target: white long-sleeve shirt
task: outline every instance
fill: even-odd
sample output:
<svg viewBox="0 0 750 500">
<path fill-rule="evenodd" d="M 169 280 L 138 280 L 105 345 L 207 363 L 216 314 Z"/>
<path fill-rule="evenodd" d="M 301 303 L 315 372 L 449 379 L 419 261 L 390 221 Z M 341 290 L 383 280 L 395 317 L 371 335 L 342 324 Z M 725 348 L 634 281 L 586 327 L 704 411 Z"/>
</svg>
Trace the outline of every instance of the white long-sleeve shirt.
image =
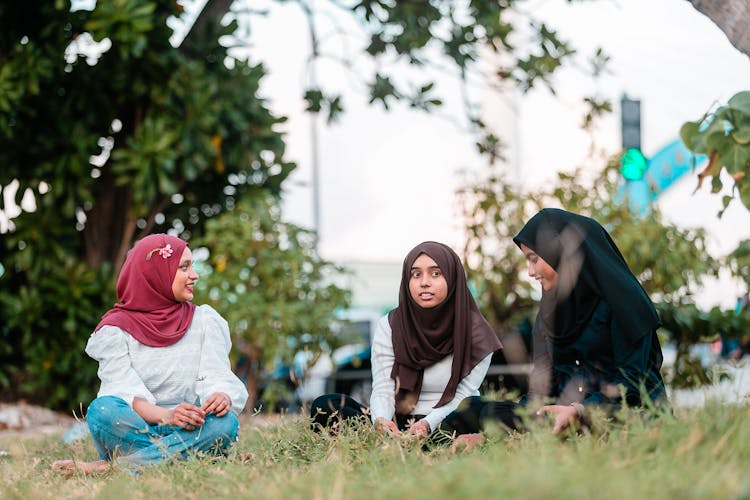
<svg viewBox="0 0 750 500">
<path fill-rule="evenodd" d="M 99 362 L 98 376 L 102 382 L 97 396 L 118 396 L 132 406 L 133 400 L 136 396 L 162 408 L 173 408 L 182 403 L 201 405 L 214 392 L 224 392 L 230 397 L 232 404 L 231 411 L 237 415 L 241 412 L 248 398 L 246 387 L 232 371 L 228 356 L 231 346 L 231 341 L 227 322 L 208 304 L 196 307 L 191 324 L 184 336 L 177 343 L 164 347 L 152 347 L 142 344 L 128 333 L 116 326 L 105 326 L 91 335 L 86 347 L 87 354 Z"/>
<path fill-rule="evenodd" d="M 425 415 L 425 419 L 433 432 L 447 415 L 456 409 L 460 402 L 467 397 L 479 395 L 479 388 L 485 377 L 490 364 L 492 353 L 490 353 L 474 367 L 470 373 L 459 382 L 455 396 L 450 402 L 438 408 L 433 407 L 440 399 L 450 379 L 453 358 L 452 354 L 424 369 L 423 379 L 418 401 L 412 412 L 415 415 Z M 377 323 L 373 339 L 371 358 L 373 388 L 370 403 L 370 410 L 373 423 L 379 416 L 392 421 L 395 411 L 395 381 L 390 377 L 395 358 L 392 340 L 392 330 L 386 314 Z"/>
</svg>

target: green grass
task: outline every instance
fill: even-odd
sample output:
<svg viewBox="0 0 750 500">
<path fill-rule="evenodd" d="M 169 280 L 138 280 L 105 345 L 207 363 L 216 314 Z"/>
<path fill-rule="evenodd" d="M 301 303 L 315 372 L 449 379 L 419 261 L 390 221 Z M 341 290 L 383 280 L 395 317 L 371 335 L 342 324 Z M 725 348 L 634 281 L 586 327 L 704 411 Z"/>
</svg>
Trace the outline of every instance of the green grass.
<svg viewBox="0 0 750 500">
<path fill-rule="evenodd" d="M 578 500 L 592 498 L 750 498 L 750 407 L 713 405 L 701 409 L 681 411 L 649 420 L 627 415 L 620 423 L 597 420 L 592 433 L 554 437 L 544 427 L 544 422 L 527 434 L 508 435 L 498 429 L 488 431 L 489 441 L 466 454 L 452 455 L 444 447 L 425 452 L 419 444 L 380 436 L 368 426 L 349 426 L 337 437 L 311 433 L 304 418 L 292 415 L 270 421 L 248 415 L 243 422 L 242 437 L 228 460 L 194 459 L 147 468 L 138 478 L 119 470 L 96 477 L 75 476 L 68 479 L 54 475 L 49 468 L 53 460 L 64 458 L 95 460 L 94 445 L 87 441 L 68 447 L 56 436 L 32 438 L 0 437 L 0 448 L 9 454 L 0 458 L 0 498 L 163 498 L 298 498 L 302 499 L 347 498 L 401 498 L 434 500 L 440 498 L 569 498 Z M 239 451 L 256 453 L 255 461 L 244 464 L 233 457 Z"/>
</svg>

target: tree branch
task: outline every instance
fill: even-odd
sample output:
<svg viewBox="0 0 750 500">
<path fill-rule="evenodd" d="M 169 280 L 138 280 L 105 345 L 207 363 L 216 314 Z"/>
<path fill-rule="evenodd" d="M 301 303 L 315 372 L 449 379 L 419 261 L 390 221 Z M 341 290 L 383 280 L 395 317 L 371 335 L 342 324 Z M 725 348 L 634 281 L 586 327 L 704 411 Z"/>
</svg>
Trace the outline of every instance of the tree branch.
<svg viewBox="0 0 750 500">
<path fill-rule="evenodd" d="M 694 8 L 706 16 L 723 31 L 733 46 L 745 55 L 750 56 L 750 29 L 747 28 L 750 24 L 750 3 L 746 0 L 688 0 Z"/>
<path fill-rule="evenodd" d="M 219 23 L 225 14 L 230 10 L 233 0 L 208 0 L 194 22 L 183 41 L 195 36 L 198 36 L 205 31 L 207 25 L 214 23 Z"/>
</svg>

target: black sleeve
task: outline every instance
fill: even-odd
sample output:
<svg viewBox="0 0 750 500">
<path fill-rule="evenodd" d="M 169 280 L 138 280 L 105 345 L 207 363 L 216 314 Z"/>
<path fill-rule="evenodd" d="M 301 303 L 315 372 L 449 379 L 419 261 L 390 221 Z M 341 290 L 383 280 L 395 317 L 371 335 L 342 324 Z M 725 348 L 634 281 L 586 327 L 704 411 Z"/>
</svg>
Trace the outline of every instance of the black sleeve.
<svg viewBox="0 0 750 500">
<path fill-rule="evenodd" d="M 617 323 L 612 321 L 610 331 L 614 356 L 615 374 L 610 387 L 601 387 L 599 392 L 595 392 L 581 402 L 585 404 L 593 404 L 611 406 L 613 410 L 621 406 L 624 391 L 625 402 L 630 406 L 641 406 L 641 391 L 646 389 L 646 381 L 648 376 L 649 362 L 652 344 L 651 333 L 646 334 L 630 345 L 625 337 L 619 330 Z"/>
<path fill-rule="evenodd" d="M 540 326 L 542 320 L 537 316 L 532 333 L 533 355 L 533 368 L 529 378 L 529 393 L 523 397 L 522 405 L 529 399 L 535 397 L 546 397 L 550 395 L 552 379 L 552 360 L 548 349 L 547 342 Z"/>
</svg>

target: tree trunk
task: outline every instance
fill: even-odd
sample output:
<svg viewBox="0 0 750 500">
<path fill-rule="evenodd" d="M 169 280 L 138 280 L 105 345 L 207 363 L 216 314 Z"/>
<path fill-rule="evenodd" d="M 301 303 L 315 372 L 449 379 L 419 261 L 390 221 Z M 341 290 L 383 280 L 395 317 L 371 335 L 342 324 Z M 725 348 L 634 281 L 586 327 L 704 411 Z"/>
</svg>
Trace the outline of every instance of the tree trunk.
<svg viewBox="0 0 750 500">
<path fill-rule="evenodd" d="M 750 56 L 750 2 L 747 0 L 688 0 L 696 9 L 707 17 L 719 27 L 726 35 L 733 46 L 746 55 Z"/>
<path fill-rule="evenodd" d="M 238 377 L 243 380 L 248 391 L 248 399 L 245 407 L 246 411 L 252 411 L 257 407 L 259 400 L 261 385 L 261 375 L 260 370 L 263 353 L 262 348 L 257 348 L 248 343 L 240 340 L 235 343 L 234 349 L 240 353 L 240 358 L 237 363 L 234 363 L 233 370 Z"/>
<path fill-rule="evenodd" d="M 196 19 L 185 37 L 185 40 L 195 37 L 201 37 L 207 25 L 212 24 L 219 23 L 225 14 L 230 10 L 233 0 L 208 0 Z"/>
<path fill-rule="evenodd" d="M 86 213 L 86 221 L 83 233 L 86 260 L 90 267 L 97 269 L 105 262 L 113 263 L 116 275 L 124 259 L 125 254 L 130 245 L 135 228 L 135 221 L 131 214 L 132 195 L 129 186 L 116 186 L 113 176 L 106 170 L 101 182 L 107 186 L 95 202 L 91 210 Z"/>
</svg>

